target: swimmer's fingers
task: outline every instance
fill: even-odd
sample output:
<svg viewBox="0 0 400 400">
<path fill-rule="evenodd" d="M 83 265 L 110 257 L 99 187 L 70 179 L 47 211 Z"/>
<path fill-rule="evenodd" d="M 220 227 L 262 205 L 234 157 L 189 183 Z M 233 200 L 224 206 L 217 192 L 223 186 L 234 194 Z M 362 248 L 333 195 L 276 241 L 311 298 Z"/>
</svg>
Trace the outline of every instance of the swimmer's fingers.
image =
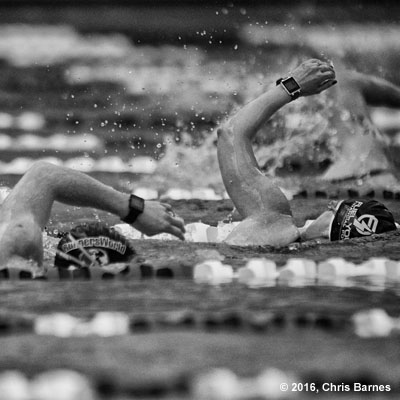
<svg viewBox="0 0 400 400">
<path fill-rule="evenodd" d="M 177 237 L 181 240 L 183 241 L 185 240 L 184 233 L 184 229 L 181 228 L 172 224 L 171 223 L 165 231 Z"/>
<path fill-rule="evenodd" d="M 181 217 L 173 216 L 175 217 L 169 216 L 168 220 L 170 224 L 172 232 L 171 230 L 170 234 L 171 233 L 178 237 L 182 240 L 184 240 L 184 236 L 185 230 L 184 221 Z"/>
<path fill-rule="evenodd" d="M 291 74 L 300 86 L 300 96 L 307 96 L 319 93 L 332 85 L 335 78 L 335 72 L 333 67 L 330 63 L 315 59 L 308 60 L 299 65 Z M 327 83 L 329 79 L 332 81 L 332 84 Z"/>
<path fill-rule="evenodd" d="M 330 79 L 335 79 L 336 75 L 335 72 L 332 68 L 324 67 L 319 67 L 318 69 L 318 73 L 319 79 L 323 80 L 322 81 Z"/>
<path fill-rule="evenodd" d="M 182 219 L 176 217 L 170 205 L 160 203 L 156 201 L 146 201 L 143 213 L 140 214 L 132 225 L 137 229 L 147 235 L 150 236 L 163 232 L 169 232 L 182 239 L 183 237 L 184 228 Z"/>
<path fill-rule="evenodd" d="M 313 59 L 309 60 L 310 65 L 313 65 L 317 67 L 321 72 L 334 71 L 334 66 L 332 62 L 330 61 L 324 61 L 317 59 Z"/>
<path fill-rule="evenodd" d="M 171 205 L 166 203 L 161 203 L 161 204 L 165 209 L 165 210 L 172 218 L 177 217 L 176 213 L 174 211 Z"/>
<path fill-rule="evenodd" d="M 172 206 L 170 204 L 166 203 L 159 203 L 167 210 L 165 211 L 172 212 L 173 212 Z"/>
<path fill-rule="evenodd" d="M 323 73 L 333 73 L 334 75 L 334 68 L 330 65 L 325 63 L 325 64 L 320 65 L 319 68 L 320 72 Z"/>
<path fill-rule="evenodd" d="M 172 217 L 170 214 L 169 218 L 169 222 L 173 225 L 177 227 L 183 231 L 184 233 L 185 231 L 184 222 L 183 218 L 179 217 L 174 214 Z"/>
<path fill-rule="evenodd" d="M 336 84 L 337 84 L 337 80 L 335 79 L 326 79 L 320 84 L 319 88 L 319 92 L 321 92 L 331 87 Z"/>
</svg>

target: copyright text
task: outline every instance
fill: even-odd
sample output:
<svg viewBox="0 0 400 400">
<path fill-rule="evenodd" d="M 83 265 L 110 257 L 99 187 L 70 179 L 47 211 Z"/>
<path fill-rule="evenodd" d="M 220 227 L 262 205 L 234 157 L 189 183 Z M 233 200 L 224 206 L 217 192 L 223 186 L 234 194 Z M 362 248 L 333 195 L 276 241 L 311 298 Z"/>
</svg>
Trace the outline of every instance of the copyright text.
<svg viewBox="0 0 400 400">
<path fill-rule="evenodd" d="M 312 392 L 316 393 L 323 392 L 385 392 L 391 392 L 391 386 L 387 384 L 386 385 L 382 384 L 381 385 L 373 384 L 365 384 L 356 382 L 351 384 L 347 384 L 341 383 L 342 384 L 332 383 L 326 382 L 321 384 L 311 383 L 297 383 L 294 382 L 290 383 L 280 383 L 280 390 L 284 392 L 288 391 L 295 392 Z"/>
</svg>

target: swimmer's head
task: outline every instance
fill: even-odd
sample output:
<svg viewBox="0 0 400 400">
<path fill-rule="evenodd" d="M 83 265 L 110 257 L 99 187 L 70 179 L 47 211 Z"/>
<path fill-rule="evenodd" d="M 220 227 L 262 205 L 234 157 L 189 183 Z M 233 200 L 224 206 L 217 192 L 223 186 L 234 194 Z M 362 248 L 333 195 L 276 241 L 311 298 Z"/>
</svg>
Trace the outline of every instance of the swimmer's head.
<svg viewBox="0 0 400 400">
<path fill-rule="evenodd" d="M 334 201 L 329 204 L 328 210 L 323 213 L 300 234 L 303 240 L 318 238 L 328 238 L 332 241 L 341 240 L 345 240 L 357 237 L 363 237 L 395 230 L 397 228 L 392 214 L 385 205 L 375 200 L 351 199 L 340 201 Z"/>
<path fill-rule="evenodd" d="M 349 199 L 337 203 L 333 211 L 334 215 L 331 221 L 329 232 L 329 238 L 331 241 L 342 240 L 359 237 L 369 236 L 373 234 L 378 234 L 394 230 L 396 230 L 396 224 L 392 214 L 385 205 L 375 200 L 357 200 Z"/>
</svg>

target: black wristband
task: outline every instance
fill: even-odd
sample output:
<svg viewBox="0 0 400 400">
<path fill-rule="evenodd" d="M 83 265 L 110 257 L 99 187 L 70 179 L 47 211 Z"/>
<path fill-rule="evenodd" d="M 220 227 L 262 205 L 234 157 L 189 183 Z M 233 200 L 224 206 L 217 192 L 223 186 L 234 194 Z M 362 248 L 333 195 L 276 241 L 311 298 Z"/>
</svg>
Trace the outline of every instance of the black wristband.
<svg viewBox="0 0 400 400">
<path fill-rule="evenodd" d="M 143 213 L 144 209 L 144 203 L 145 203 L 144 199 L 137 196 L 133 194 L 131 194 L 129 200 L 129 211 L 128 215 L 124 218 L 121 220 L 129 224 L 130 224 L 134 223 L 140 214 Z"/>
</svg>

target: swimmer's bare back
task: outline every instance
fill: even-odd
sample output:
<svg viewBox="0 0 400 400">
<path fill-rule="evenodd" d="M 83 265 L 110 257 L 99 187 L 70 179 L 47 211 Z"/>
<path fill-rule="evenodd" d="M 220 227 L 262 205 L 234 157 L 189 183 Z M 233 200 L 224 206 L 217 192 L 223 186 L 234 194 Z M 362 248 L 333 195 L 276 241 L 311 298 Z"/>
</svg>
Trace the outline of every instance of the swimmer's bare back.
<svg viewBox="0 0 400 400">
<path fill-rule="evenodd" d="M 295 241 L 301 236 L 293 220 L 291 209 L 288 201 L 282 192 L 271 179 L 264 175 L 260 170 L 252 148 L 252 140 L 261 126 L 279 109 L 290 102 L 292 98 L 280 84 L 273 87 L 243 107 L 222 126 L 218 130 L 218 158 L 221 173 L 225 187 L 235 206 L 244 219 L 232 232 L 224 242 L 234 245 L 260 245 L 283 246 Z M 300 96 L 307 96 L 317 94 L 330 87 L 336 83 L 334 67 L 329 63 L 313 59 L 304 62 L 289 74 L 301 86 Z"/>
</svg>

